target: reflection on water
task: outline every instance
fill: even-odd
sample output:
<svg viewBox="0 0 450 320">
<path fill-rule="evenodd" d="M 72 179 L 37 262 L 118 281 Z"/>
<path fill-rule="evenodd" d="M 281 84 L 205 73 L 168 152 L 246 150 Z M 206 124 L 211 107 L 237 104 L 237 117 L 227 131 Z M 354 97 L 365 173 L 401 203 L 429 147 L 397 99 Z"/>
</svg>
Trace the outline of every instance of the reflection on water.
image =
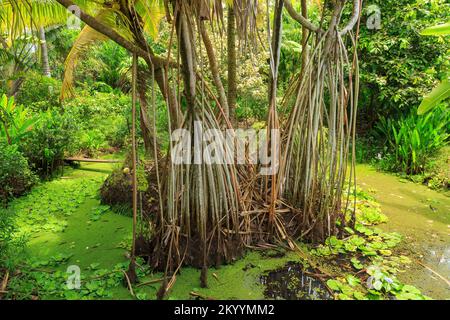
<svg viewBox="0 0 450 320">
<path fill-rule="evenodd" d="M 412 266 L 404 266 L 408 269 L 398 277 L 403 281 L 412 284 L 421 289 L 424 294 L 436 299 L 450 299 L 450 286 L 448 285 L 450 277 L 450 197 L 446 194 L 434 191 L 424 186 L 406 181 L 401 181 L 398 177 L 378 172 L 369 166 L 363 165 L 357 165 L 357 183 L 364 189 L 371 192 L 381 206 L 382 211 L 388 216 L 389 222 L 382 227 L 389 231 L 395 231 L 405 236 L 402 249 L 406 255 L 412 258 L 413 262 Z"/>
<path fill-rule="evenodd" d="M 275 299 L 298 300 L 330 300 L 332 297 L 327 290 L 323 283 L 319 280 L 304 273 L 302 265 L 291 262 L 284 267 L 280 269 L 272 271 L 260 278 L 261 283 L 266 287 L 264 294 L 265 294 L 266 298 Z"/>
</svg>

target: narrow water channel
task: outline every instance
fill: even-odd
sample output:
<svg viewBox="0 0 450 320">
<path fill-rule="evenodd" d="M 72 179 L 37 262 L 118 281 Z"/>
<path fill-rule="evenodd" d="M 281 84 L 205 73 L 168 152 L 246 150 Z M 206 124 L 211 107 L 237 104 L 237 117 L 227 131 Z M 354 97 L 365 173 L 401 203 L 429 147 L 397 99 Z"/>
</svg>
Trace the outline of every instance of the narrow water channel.
<svg viewBox="0 0 450 320">
<path fill-rule="evenodd" d="M 449 284 L 450 276 L 450 200 L 449 193 L 443 193 L 431 190 L 425 186 L 406 181 L 392 175 L 378 172 L 372 167 L 365 165 L 357 165 L 357 184 L 365 190 L 372 193 L 381 206 L 382 211 L 389 217 L 389 222 L 382 227 L 390 231 L 395 231 L 405 236 L 405 240 L 401 249 L 405 254 L 412 258 L 413 262 L 406 272 L 399 275 L 400 279 L 407 283 L 410 283 L 421 289 L 424 294 L 436 299 L 450 299 L 450 288 Z"/>
</svg>

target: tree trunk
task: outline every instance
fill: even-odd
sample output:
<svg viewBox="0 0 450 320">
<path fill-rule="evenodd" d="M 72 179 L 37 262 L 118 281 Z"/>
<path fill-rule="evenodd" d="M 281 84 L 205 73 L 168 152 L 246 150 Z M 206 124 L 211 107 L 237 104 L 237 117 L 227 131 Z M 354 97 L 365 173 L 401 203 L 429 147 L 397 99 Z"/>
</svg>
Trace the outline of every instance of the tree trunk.
<svg viewBox="0 0 450 320">
<path fill-rule="evenodd" d="M 307 45 L 309 34 L 309 30 L 306 26 L 302 26 L 302 69 L 301 71 L 303 76 L 303 74 L 305 69 L 308 62 L 309 53 L 308 44 Z M 307 0 L 302 0 L 301 3 L 301 12 L 303 17 L 307 19 L 308 19 L 308 15 Z"/>
<path fill-rule="evenodd" d="M 176 24 L 177 34 L 180 40 L 179 41 L 180 48 L 179 48 L 182 64 L 181 71 L 184 82 L 184 88 L 188 112 L 194 112 L 196 91 L 195 57 L 194 40 L 191 36 L 189 28 L 189 24 L 186 11 L 181 1 L 178 2 L 180 7 L 176 19 Z"/>
<path fill-rule="evenodd" d="M 154 69 L 154 74 L 155 80 L 166 102 L 167 107 L 168 107 L 171 119 L 170 120 L 171 131 L 178 129 L 181 126 L 182 116 L 181 110 L 179 106 L 176 94 L 169 85 L 167 85 L 166 77 L 164 76 L 164 72 L 162 68 Z"/>
<path fill-rule="evenodd" d="M 269 106 L 275 108 L 276 106 L 276 98 L 278 77 L 278 73 L 280 57 L 281 44 L 282 22 L 282 16 L 283 4 L 284 6 L 283 0 L 278 0 L 275 11 L 274 23 L 272 39 L 272 46 L 271 69 L 269 87 Z"/>
<path fill-rule="evenodd" d="M 137 61 L 138 57 L 136 53 L 133 53 L 132 82 L 132 206 L 133 212 L 132 235 L 132 244 L 130 261 L 129 268 L 126 274 L 127 279 L 131 284 L 135 284 L 137 281 L 137 277 L 135 269 L 136 257 L 136 242 L 137 220 L 137 198 L 138 194 L 137 189 L 138 186 L 137 181 L 137 155 L 136 132 L 136 115 L 137 93 Z"/>
<path fill-rule="evenodd" d="M 229 117 L 231 122 L 236 126 L 236 118 L 235 114 L 237 92 L 236 77 L 236 25 L 234 9 L 231 5 L 228 9 L 227 37 L 227 48 L 228 70 L 228 97 Z"/>
<path fill-rule="evenodd" d="M 144 143 L 144 146 L 147 154 L 150 155 L 154 153 L 155 147 L 155 143 L 153 137 L 154 132 L 153 125 L 150 123 L 148 106 L 146 94 L 147 84 L 147 73 L 143 70 L 139 70 L 138 74 L 137 85 L 137 90 L 140 108 L 140 126 Z M 159 153 L 160 146 L 156 141 L 156 150 L 157 154 L 153 156 L 156 158 Z"/>
<path fill-rule="evenodd" d="M 269 110 L 267 135 L 270 137 L 269 127 L 272 130 L 279 130 L 279 125 L 276 104 L 278 77 L 281 45 L 282 23 L 282 13 L 284 4 L 284 0 L 277 0 L 274 15 L 271 57 L 271 69 L 269 87 Z M 275 219 L 275 208 L 278 196 L 277 185 L 278 175 L 275 173 L 270 176 L 271 188 L 270 187 L 269 215 L 269 223 L 273 223 Z M 278 158 L 279 153 L 278 146 L 275 146 L 275 149 L 272 149 L 271 141 L 268 140 L 268 147 L 270 144 L 270 152 L 273 157 L 273 159 Z"/>
<path fill-rule="evenodd" d="M 224 87 L 221 80 L 218 66 L 214 51 L 214 49 L 202 19 L 199 23 L 202 38 L 207 54 L 209 62 L 210 68 L 213 78 L 213 80 L 219 95 L 219 101 L 223 110 L 225 114 L 229 119 L 230 116 L 228 102 Z"/>
<path fill-rule="evenodd" d="M 45 30 L 43 27 L 39 27 L 39 36 L 41 52 L 41 56 L 42 68 L 43 74 L 47 77 L 51 77 L 51 73 L 50 69 L 48 53 L 48 48 L 46 40 Z"/>
</svg>

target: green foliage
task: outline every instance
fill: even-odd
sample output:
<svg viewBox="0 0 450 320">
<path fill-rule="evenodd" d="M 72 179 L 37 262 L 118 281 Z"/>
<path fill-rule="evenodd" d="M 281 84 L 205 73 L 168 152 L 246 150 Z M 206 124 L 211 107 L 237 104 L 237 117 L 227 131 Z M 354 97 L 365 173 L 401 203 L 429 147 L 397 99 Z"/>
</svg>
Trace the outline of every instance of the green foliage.
<svg viewBox="0 0 450 320">
<path fill-rule="evenodd" d="M 130 113 L 130 107 L 131 103 L 129 97 L 121 94 L 95 92 L 92 95 L 86 92 L 81 92 L 78 96 L 66 102 L 64 106 L 64 112 L 77 120 L 79 128 L 74 138 L 73 144 L 71 148 L 72 152 L 80 152 L 92 156 L 102 149 L 106 149 L 112 147 L 122 147 L 129 133 Z"/>
<path fill-rule="evenodd" d="M 56 180 L 37 186 L 25 197 L 17 200 L 10 203 L 10 208 L 17 214 L 17 223 L 20 227 L 20 234 L 26 236 L 34 235 L 37 232 L 41 231 L 64 232 L 67 226 L 67 218 L 72 215 L 87 198 L 95 196 L 97 192 L 96 189 L 101 180 L 97 178 L 84 178 L 86 179 L 62 180 Z M 92 216 L 102 214 L 104 207 L 100 207 L 92 212 Z"/>
<path fill-rule="evenodd" d="M 378 5 L 382 13 L 380 30 L 370 30 L 362 24 L 361 29 L 359 46 L 361 81 L 361 108 L 362 114 L 370 113 L 387 114 L 395 116 L 418 106 L 423 96 L 435 85 L 436 81 L 445 77 L 449 63 L 447 56 L 450 43 L 441 37 L 425 37 L 420 35 L 420 31 L 431 25 L 441 22 L 446 22 L 450 13 L 450 6 L 446 0 L 429 1 L 391 0 L 374 0 L 369 3 Z M 367 16 L 364 10 L 363 16 Z"/>
<path fill-rule="evenodd" d="M 393 120 L 389 118 L 382 118 L 377 126 L 377 129 L 380 135 L 380 139 L 385 139 L 386 143 L 386 148 L 384 157 L 381 164 L 383 169 L 412 174 L 422 173 L 429 158 L 438 150 L 446 144 L 449 136 L 449 127 L 450 113 L 444 109 L 436 109 L 435 112 L 423 116 L 419 116 L 413 113 L 407 117 L 404 117 L 399 120 Z"/>
<path fill-rule="evenodd" d="M 372 197 L 357 188 L 356 192 L 358 199 L 355 210 L 356 221 L 354 230 L 346 226 L 345 230 L 350 235 L 342 240 L 333 235 L 327 239 L 324 244 L 319 246 L 311 251 L 312 254 L 320 256 L 330 256 L 339 254 L 354 253 L 367 257 L 382 255 L 390 255 L 390 249 L 399 244 L 401 240 L 401 236 L 397 233 L 391 233 L 385 232 L 373 226 L 387 222 L 387 217 L 381 212 L 380 205 L 374 201 Z M 358 260 L 352 261 L 352 264 L 362 268 Z M 350 213 L 354 210 L 351 209 L 347 218 L 350 219 Z"/>
<path fill-rule="evenodd" d="M 124 95 L 112 93 L 95 93 L 91 95 L 89 92 L 81 91 L 77 97 L 56 108 L 46 106 L 40 96 L 30 97 L 34 112 L 33 116 L 22 124 L 27 124 L 33 120 L 34 127 L 20 143 L 20 149 L 28 159 L 32 168 L 42 176 L 49 175 L 62 164 L 62 159 L 66 156 L 80 153 L 89 156 L 96 156 L 99 151 L 122 146 L 128 134 L 128 113 L 130 106 L 130 99 Z M 25 113 L 21 108 L 15 108 L 21 112 Z M 19 119 L 25 118 L 22 115 Z"/>
<path fill-rule="evenodd" d="M 385 232 L 374 226 L 387 221 L 387 217 L 381 213 L 379 204 L 375 202 L 371 196 L 358 189 L 356 191 L 358 199 L 356 209 L 356 224 L 354 230 L 347 227 L 346 232 L 351 235 L 341 240 L 334 236 L 329 237 L 324 244 L 309 251 L 314 255 L 324 257 L 339 256 L 349 262 L 349 266 L 344 269 L 347 274 L 327 280 L 327 286 L 335 292 L 335 297 L 341 300 L 363 300 L 396 299 L 405 300 L 409 299 L 418 300 L 429 299 L 413 286 L 404 284 L 395 275 L 403 270 L 404 266 L 411 263 L 410 259 L 404 256 L 395 255 L 392 250 L 402 241 L 401 234 Z"/>
<path fill-rule="evenodd" d="M 450 82 L 448 79 L 444 79 L 441 83 L 430 92 L 423 100 L 418 109 L 418 114 L 421 115 L 432 109 L 438 105 L 441 102 L 449 98 L 450 96 Z"/>
<path fill-rule="evenodd" d="M 74 140 L 74 134 L 78 128 L 78 124 L 75 118 L 68 114 L 63 114 L 60 110 L 51 109 L 39 113 L 39 120 L 34 129 L 21 144 L 20 148 L 28 159 L 33 169 L 41 175 L 49 175 L 61 164 L 65 154 L 68 151 Z"/>
<path fill-rule="evenodd" d="M 128 52 L 123 48 L 112 41 L 107 41 L 99 45 L 94 47 L 85 55 L 85 59 L 78 65 L 75 79 L 87 86 L 92 92 L 96 91 L 108 93 L 115 89 L 124 88 L 122 89 L 130 88 L 129 82 L 126 74 L 130 69 Z"/>
<path fill-rule="evenodd" d="M 15 222 L 15 215 L 13 210 L 4 209 L 0 209 L 0 270 L 4 268 L 6 269 L 13 270 L 22 257 L 23 250 L 25 246 L 24 238 L 15 236 L 17 230 Z"/>
<path fill-rule="evenodd" d="M 423 35 L 431 35 L 435 36 L 446 35 L 450 35 L 450 22 L 448 23 L 447 23 L 431 27 L 429 27 L 425 29 L 420 33 Z"/>
<path fill-rule="evenodd" d="M 29 72 L 24 78 L 24 80 L 20 89 L 16 96 L 17 103 L 25 105 L 28 108 L 36 112 L 41 111 L 45 111 L 49 109 L 56 108 L 61 106 L 59 98 L 62 83 L 54 78 L 44 76 L 37 72 Z"/>
<path fill-rule="evenodd" d="M 266 64 L 266 60 L 268 57 L 263 53 L 259 53 L 252 55 L 247 55 L 239 65 L 237 72 L 237 79 L 240 79 L 237 84 L 237 95 L 236 118 L 241 121 L 246 120 L 254 121 L 252 120 L 265 120 L 267 113 L 267 79 L 269 71 Z"/>
<path fill-rule="evenodd" d="M 46 267 L 51 267 L 56 268 L 65 262 L 70 259 L 70 255 L 60 254 L 45 260 L 32 260 L 28 261 L 21 277 L 13 278 L 9 284 L 10 292 L 7 297 L 11 299 L 30 299 L 34 296 L 43 299 L 89 300 L 96 299 L 113 299 L 113 289 L 120 287 L 123 283 L 123 274 L 128 268 L 128 263 L 121 263 L 117 264 L 111 269 L 99 269 L 97 264 L 91 264 L 90 268 L 91 272 L 81 274 L 81 285 L 79 289 L 70 289 L 67 285 L 67 281 L 70 274 L 59 270 L 51 273 L 46 272 L 39 268 Z M 143 277 L 149 274 L 149 270 L 148 265 L 137 269 L 138 276 Z M 135 298 L 140 299 L 145 299 L 145 293 L 142 292 Z M 137 263 L 143 263 L 139 258 Z"/>
<path fill-rule="evenodd" d="M 431 91 L 431 93 L 426 96 L 420 105 L 418 110 L 418 114 L 424 114 L 429 110 L 437 106 L 440 102 L 445 100 L 450 97 L 450 84 L 449 80 L 447 76 L 440 84 Z M 433 35 L 437 36 L 444 35 L 450 35 L 450 22 L 445 24 L 439 25 L 432 27 L 430 27 L 422 31 L 421 35 Z"/>
<path fill-rule="evenodd" d="M 432 189 L 443 189 L 449 188 L 450 184 L 449 167 L 450 151 L 450 147 L 446 146 L 437 152 L 427 163 L 425 170 L 425 175 L 422 176 L 421 182 L 425 183 L 429 187 Z"/>
<path fill-rule="evenodd" d="M 48 49 L 49 60 L 51 72 L 54 78 L 61 79 L 63 75 L 64 71 L 64 63 L 67 56 L 70 51 L 75 40 L 79 33 L 79 30 L 71 29 L 62 27 L 58 28 L 54 28 L 46 30 L 46 38 Z"/>
<path fill-rule="evenodd" d="M 26 159 L 18 150 L 17 145 L 9 145 L 4 142 L 0 141 L 0 203 L 5 202 L 12 197 L 18 196 L 29 190 L 37 181 L 36 177 L 30 170 Z"/>
<path fill-rule="evenodd" d="M 14 97 L 9 98 L 5 95 L 3 95 L 0 101 L 0 122 L 3 124 L 0 131 L 0 139 L 4 139 L 12 143 L 17 143 L 28 135 L 33 128 L 35 124 L 39 121 L 39 118 L 35 116 L 31 116 L 23 106 L 17 106 L 14 102 Z"/>
<path fill-rule="evenodd" d="M 30 116 L 26 110 L 23 106 L 17 106 L 14 101 L 14 97 L 8 98 L 4 94 L 0 100 L 0 140 L 4 140 L 12 144 L 18 143 L 22 139 L 32 130 L 34 125 L 38 122 L 38 118 Z"/>
</svg>

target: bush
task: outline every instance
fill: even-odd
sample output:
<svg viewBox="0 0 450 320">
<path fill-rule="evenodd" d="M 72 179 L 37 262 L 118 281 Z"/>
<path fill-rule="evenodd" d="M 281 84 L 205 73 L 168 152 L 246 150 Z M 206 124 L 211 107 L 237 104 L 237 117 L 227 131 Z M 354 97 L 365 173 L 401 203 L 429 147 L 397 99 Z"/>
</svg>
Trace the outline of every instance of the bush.
<svg viewBox="0 0 450 320">
<path fill-rule="evenodd" d="M 450 158 L 450 147 L 446 146 L 439 151 L 436 155 L 432 157 L 426 165 L 425 170 L 426 173 L 423 182 L 433 189 L 448 189 L 450 186 L 450 178 L 449 174 Z"/>
<path fill-rule="evenodd" d="M 4 209 L 0 208 L 0 279 L 2 278 L 1 273 L 2 269 L 7 269 L 12 270 L 16 264 L 21 258 L 19 254 L 23 251 L 25 245 L 25 241 L 23 237 L 19 238 L 15 237 L 16 226 L 14 219 L 14 212 L 9 209 Z"/>
<path fill-rule="evenodd" d="M 0 142 L 0 201 L 5 203 L 12 197 L 18 196 L 29 190 L 33 184 L 37 183 L 37 177 L 30 171 L 26 158 L 18 151 L 18 147 L 15 145 L 9 145 L 3 142 Z"/>
<path fill-rule="evenodd" d="M 424 172 L 427 163 L 432 155 L 438 150 L 446 145 L 449 137 L 448 128 L 450 117 L 449 111 L 445 109 L 436 109 L 436 110 L 424 116 L 418 116 L 415 112 L 408 116 L 395 120 L 381 118 L 377 126 L 377 130 L 380 136 L 380 141 L 385 141 L 385 153 L 381 163 L 382 168 L 391 171 L 402 172 L 408 174 L 419 174 Z"/>
<path fill-rule="evenodd" d="M 78 127 L 77 119 L 73 118 L 71 114 L 63 114 L 58 110 L 52 109 L 45 112 L 41 112 L 39 115 L 40 120 L 24 142 L 21 145 L 21 150 L 28 159 L 32 169 L 36 171 L 42 176 L 48 176 L 61 164 L 66 153 L 72 153 L 74 137 Z"/>
<path fill-rule="evenodd" d="M 39 111 L 45 111 L 49 109 L 61 106 L 59 99 L 61 88 L 61 82 L 53 78 L 47 77 L 35 72 L 30 72 L 25 78 L 19 91 L 16 96 L 16 100 L 18 104 L 23 104 L 28 108 L 36 112 Z"/>
<path fill-rule="evenodd" d="M 122 147 L 129 132 L 128 127 L 128 120 L 131 102 L 128 96 L 114 93 L 103 93 L 97 92 L 92 95 L 81 92 L 81 94 L 66 102 L 64 106 L 64 112 L 70 115 L 77 120 L 79 127 L 72 150 L 85 153 L 89 155 L 94 155 L 97 151 L 111 147 Z"/>
<path fill-rule="evenodd" d="M 450 43 L 443 38 L 423 36 L 419 32 L 427 27 L 446 22 L 450 13 L 450 7 L 446 0 L 424 1 L 396 0 L 373 0 L 365 6 L 362 16 L 360 35 L 358 47 L 360 62 L 361 87 L 360 92 L 360 104 L 358 112 L 362 123 L 368 123 L 369 130 L 378 119 L 378 114 L 388 114 L 392 116 L 407 115 L 410 110 L 417 107 L 425 94 L 445 75 L 449 65 L 448 54 Z M 381 28 L 377 30 L 372 30 L 364 26 L 366 18 L 373 13 L 370 9 L 375 5 L 381 9 Z"/>
</svg>

